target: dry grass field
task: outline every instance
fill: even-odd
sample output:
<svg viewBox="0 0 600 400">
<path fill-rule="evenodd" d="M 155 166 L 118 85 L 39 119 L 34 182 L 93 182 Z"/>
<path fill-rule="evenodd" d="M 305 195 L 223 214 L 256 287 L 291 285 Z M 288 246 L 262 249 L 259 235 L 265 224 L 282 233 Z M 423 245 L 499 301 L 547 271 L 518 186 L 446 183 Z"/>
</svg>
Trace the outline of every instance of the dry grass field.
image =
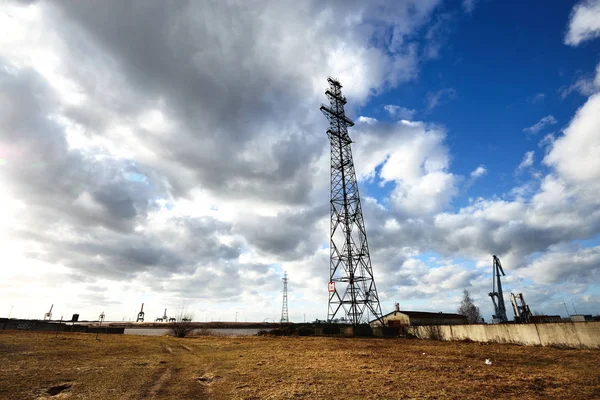
<svg viewBox="0 0 600 400">
<path fill-rule="evenodd" d="M 453 343 L 407 339 L 359 339 L 312 337 L 203 337 L 179 339 L 168 337 L 117 335 L 100 335 L 100 340 L 95 340 L 95 334 L 61 333 L 57 339 L 53 333 L 0 331 L 0 399 L 152 399 L 410 399 L 600 399 L 600 350 L 570 350 L 494 344 Z M 492 365 L 485 365 L 485 358 L 492 360 Z"/>
</svg>

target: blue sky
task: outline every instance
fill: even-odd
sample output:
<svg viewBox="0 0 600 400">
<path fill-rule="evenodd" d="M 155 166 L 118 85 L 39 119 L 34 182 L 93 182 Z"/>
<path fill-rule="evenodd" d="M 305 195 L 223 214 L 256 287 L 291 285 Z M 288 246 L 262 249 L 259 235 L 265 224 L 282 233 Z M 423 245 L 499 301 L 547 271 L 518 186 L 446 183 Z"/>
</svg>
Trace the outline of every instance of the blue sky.
<svg viewBox="0 0 600 400">
<path fill-rule="evenodd" d="M 454 312 L 458 307 L 463 289 L 469 290 L 487 321 L 493 312 L 490 298 L 492 253 L 500 256 L 506 271 L 506 292 L 522 292 L 534 311 L 564 315 L 563 302 L 575 304 L 579 312 L 597 314 L 600 309 L 600 185 L 600 130 L 600 1 L 551 1 L 445 0 L 261 2 L 172 3 L 111 1 L 64 3 L 5 1 L 0 8 L 0 180 L 0 249 L 7 261 L 0 268 L 0 315 L 39 317 L 54 303 L 54 313 L 94 318 L 103 310 L 109 319 L 134 318 L 142 301 L 149 315 L 188 310 L 201 319 L 278 320 L 281 310 L 282 273 L 289 272 L 290 320 L 325 318 L 329 272 L 329 145 L 326 134 L 327 122 L 319 110 L 330 75 L 342 81 L 348 112 L 357 124 L 350 130 L 374 272 L 384 313 L 398 301 L 403 309 Z"/>
<path fill-rule="evenodd" d="M 600 41 L 591 41 L 574 48 L 563 43 L 568 15 L 576 1 L 555 1 L 550 7 L 547 1 L 515 2 L 481 1 L 472 13 L 463 13 L 460 8 L 442 7 L 432 18 L 444 18 L 447 35 L 438 57 L 423 64 L 418 79 L 375 97 L 360 110 L 361 114 L 383 119 L 390 118 L 383 106 L 390 104 L 416 110 L 416 115 L 435 123 L 443 124 L 448 130 L 447 141 L 452 150 L 452 171 L 466 176 L 481 163 L 488 169 L 485 179 L 477 180 L 465 195 L 455 201 L 456 206 L 465 205 L 468 197 L 502 195 L 518 181 L 528 181 L 528 174 L 515 177 L 514 171 L 527 151 L 536 151 L 535 167 L 543 169 L 539 162 L 544 151 L 537 146 L 546 134 L 560 131 L 587 99 L 576 92 L 562 98 L 562 90 L 572 84 L 574 77 L 592 74 L 600 57 Z M 445 89 L 454 89 L 456 94 L 453 98 L 444 97 L 441 105 L 427 111 L 427 95 Z M 536 135 L 529 135 L 522 131 L 549 115 L 553 115 L 557 122 L 547 126 Z"/>
</svg>

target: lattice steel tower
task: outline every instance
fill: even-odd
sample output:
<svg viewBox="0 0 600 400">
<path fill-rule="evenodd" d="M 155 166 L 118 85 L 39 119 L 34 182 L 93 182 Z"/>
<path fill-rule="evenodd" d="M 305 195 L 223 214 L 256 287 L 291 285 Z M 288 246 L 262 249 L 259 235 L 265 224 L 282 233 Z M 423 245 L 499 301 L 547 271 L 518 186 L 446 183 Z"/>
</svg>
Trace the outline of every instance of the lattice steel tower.
<svg viewBox="0 0 600 400">
<path fill-rule="evenodd" d="M 345 318 L 354 325 L 366 322 L 363 318 L 366 310 L 383 323 L 379 300 L 373 275 L 361 205 L 351 150 L 352 141 L 348 134 L 348 127 L 355 125 L 344 113 L 345 98 L 341 92 L 342 85 L 336 79 L 328 78 L 329 88 L 325 93 L 330 102 L 329 106 L 321 105 L 320 109 L 329 121 L 330 125 L 327 131 L 331 147 L 330 246 L 330 271 L 328 313 L 328 322 L 332 321 L 342 308 Z"/>
<path fill-rule="evenodd" d="M 287 272 L 284 272 L 284 278 L 282 279 L 284 284 L 283 295 L 283 301 L 281 318 L 280 322 L 283 323 L 287 323 L 289 322 L 288 313 L 288 301 L 287 286 L 288 280 L 287 276 Z"/>
</svg>

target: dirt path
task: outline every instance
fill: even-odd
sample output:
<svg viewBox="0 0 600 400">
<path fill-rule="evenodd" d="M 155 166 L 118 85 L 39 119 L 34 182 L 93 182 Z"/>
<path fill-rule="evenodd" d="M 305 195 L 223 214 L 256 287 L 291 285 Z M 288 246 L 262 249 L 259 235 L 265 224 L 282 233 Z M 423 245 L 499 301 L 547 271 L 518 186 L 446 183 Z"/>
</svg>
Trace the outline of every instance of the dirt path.
<svg viewBox="0 0 600 400">
<path fill-rule="evenodd" d="M 154 383 L 151 387 L 149 391 L 142 398 L 153 398 L 157 396 L 161 391 L 161 390 L 165 384 L 169 384 L 171 381 L 172 371 L 170 367 L 166 367 L 165 369 L 159 371 L 159 372 L 154 378 Z"/>
</svg>

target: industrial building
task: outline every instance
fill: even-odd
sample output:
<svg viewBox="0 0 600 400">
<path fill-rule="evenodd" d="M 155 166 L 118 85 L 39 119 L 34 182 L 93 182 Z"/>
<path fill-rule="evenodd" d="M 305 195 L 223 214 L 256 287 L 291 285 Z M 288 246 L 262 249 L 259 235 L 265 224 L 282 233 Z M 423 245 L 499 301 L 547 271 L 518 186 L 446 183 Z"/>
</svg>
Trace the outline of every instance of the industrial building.
<svg viewBox="0 0 600 400">
<path fill-rule="evenodd" d="M 533 323 L 558 323 L 562 322 L 562 318 L 558 315 L 534 315 L 530 317 L 530 322 Z"/>
<path fill-rule="evenodd" d="M 394 311 L 382 316 L 382 318 L 386 326 L 391 327 L 423 326 L 430 325 L 459 325 L 468 323 L 467 317 L 462 315 L 451 313 L 442 313 L 415 311 L 400 311 L 398 306 Z M 371 327 L 376 327 L 381 325 L 379 320 L 374 320 L 370 322 Z"/>
<path fill-rule="evenodd" d="M 593 321 L 593 319 L 592 315 L 589 315 L 577 314 L 575 315 L 570 315 L 570 320 L 573 322 L 584 322 Z"/>
</svg>

